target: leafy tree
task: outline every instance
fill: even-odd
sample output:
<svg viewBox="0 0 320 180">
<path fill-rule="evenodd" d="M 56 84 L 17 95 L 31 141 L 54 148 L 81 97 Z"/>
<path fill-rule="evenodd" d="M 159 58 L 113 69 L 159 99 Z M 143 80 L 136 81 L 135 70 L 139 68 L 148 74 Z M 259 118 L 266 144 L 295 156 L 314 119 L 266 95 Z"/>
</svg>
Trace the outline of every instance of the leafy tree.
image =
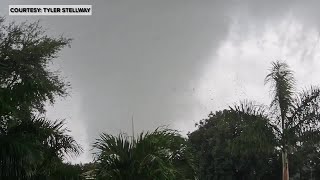
<svg viewBox="0 0 320 180">
<path fill-rule="evenodd" d="M 225 110 L 214 113 L 210 113 L 207 119 L 202 120 L 197 126 L 197 130 L 189 134 L 189 140 L 190 142 L 196 150 L 196 155 L 199 160 L 198 163 L 198 173 L 200 179 L 210 179 L 214 180 L 225 179 L 235 180 L 250 179 L 254 180 L 259 179 L 270 179 L 275 177 L 279 173 L 275 167 L 278 165 L 275 147 L 276 141 L 275 137 L 272 131 L 272 127 L 268 123 L 268 119 L 262 114 L 258 114 L 259 107 L 251 106 L 253 104 L 248 102 L 249 106 L 237 106 L 236 109 L 240 109 L 246 112 L 251 112 L 256 115 L 251 115 L 232 110 Z"/>
<path fill-rule="evenodd" d="M 141 180 L 146 179 L 164 180 L 175 179 L 194 179 L 193 162 L 191 155 L 188 151 L 188 147 L 184 138 L 183 138 L 175 131 L 166 129 L 162 130 L 158 129 L 153 132 L 141 133 L 138 138 L 131 141 L 126 135 L 120 134 L 118 137 L 103 133 L 93 146 L 98 149 L 96 161 L 97 163 L 97 179 L 126 179 L 130 180 L 137 179 Z"/>
<path fill-rule="evenodd" d="M 70 43 L 70 39 L 62 37 L 55 38 L 47 36 L 41 27 L 38 22 L 32 23 L 25 22 L 20 24 L 13 23 L 7 24 L 2 17 L 0 20 L 0 148 L 0 179 L 38 179 L 36 178 L 45 179 L 56 167 L 57 163 L 61 162 L 65 155 L 77 154 L 81 152 L 80 146 L 76 143 L 72 137 L 67 134 L 68 130 L 63 127 L 63 121 L 48 121 L 44 115 L 46 102 L 54 103 L 56 96 L 64 97 L 68 94 L 67 91 L 69 84 L 61 79 L 58 72 L 49 71 L 49 64 L 57 57 L 57 53 L 64 47 Z"/>
<path fill-rule="evenodd" d="M 67 91 L 69 84 L 60 79 L 59 72 L 53 72 L 49 70 L 49 64 L 57 57 L 57 53 L 64 47 L 69 44 L 71 40 L 63 37 L 56 38 L 48 37 L 38 22 L 28 24 L 25 22 L 20 24 L 12 23 L 7 25 L 2 18 L 0 21 L 0 102 L 0 114 L 8 118 L 7 116 L 24 117 L 22 118 L 30 117 L 32 112 L 37 111 L 41 113 L 45 112 L 44 106 L 47 101 L 54 103 L 55 97 L 57 96 L 64 97 L 68 94 Z"/>
</svg>

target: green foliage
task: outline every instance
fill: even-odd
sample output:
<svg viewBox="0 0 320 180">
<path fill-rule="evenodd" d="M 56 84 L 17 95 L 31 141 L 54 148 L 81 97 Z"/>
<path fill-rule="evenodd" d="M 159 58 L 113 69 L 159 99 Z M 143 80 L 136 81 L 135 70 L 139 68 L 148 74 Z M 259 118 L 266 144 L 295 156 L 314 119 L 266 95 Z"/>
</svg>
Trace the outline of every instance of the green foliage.
<svg viewBox="0 0 320 180">
<path fill-rule="evenodd" d="M 87 174 L 91 172 L 94 172 L 95 168 L 95 164 L 94 163 L 78 164 L 63 163 L 59 163 L 55 169 L 50 176 L 51 177 L 47 177 L 48 180 L 84 180 L 86 179 L 85 174 Z M 38 178 L 41 179 L 43 178 Z"/>
<path fill-rule="evenodd" d="M 41 176 L 50 174 L 61 161 L 65 154 L 76 155 L 81 152 L 81 147 L 76 143 L 72 137 L 66 134 L 68 130 L 63 127 L 63 121 L 58 121 L 52 122 L 42 118 L 35 118 L 29 121 L 24 121 L 9 128 L 4 133 L 0 134 L 0 161 L 1 165 L 0 174 L 1 179 L 5 179 L 7 177 L 26 177 Z"/>
<path fill-rule="evenodd" d="M 46 179 L 61 163 L 64 156 L 69 155 L 76 155 L 81 152 L 81 148 L 69 134 L 62 121 L 50 121 L 44 118 L 45 106 L 47 102 L 54 103 L 56 96 L 64 97 L 68 94 L 67 91 L 69 84 L 63 81 L 59 76 L 59 72 L 53 72 L 49 70 L 49 64 L 57 57 L 57 53 L 64 47 L 70 43 L 70 40 L 62 37 L 54 38 L 46 36 L 44 30 L 40 27 L 38 22 L 32 23 L 24 23 L 18 24 L 14 23 L 6 24 L 3 18 L 0 21 L 0 148 L 0 179 Z"/>
<path fill-rule="evenodd" d="M 168 179 L 194 179 L 191 154 L 188 154 L 188 147 L 184 138 L 181 137 L 176 131 L 165 129 L 162 130 L 158 129 L 153 132 L 141 133 L 138 138 L 132 141 L 129 140 L 128 136 L 121 134 L 118 137 L 103 133 L 94 145 L 94 148 L 98 149 L 97 158 L 97 172 L 96 170 L 97 179 L 140 179 L 138 180 L 149 179 L 161 180 Z"/>
<path fill-rule="evenodd" d="M 49 64 L 57 57 L 57 53 L 64 47 L 70 43 L 70 40 L 62 37 L 56 38 L 49 37 L 44 34 L 45 32 L 39 24 L 38 22 L 32 23 L 20 23 L 22 24 L 11 23 L 7 25 L 2 18 L 0 21 L 0 102 L 0 115 L 11 115 L 24 117 L 35 110 L 41 112 L 45 111 L 44 106 L 47 101 L 54 103 L 55 96 L 59 96 L 63 97 L 67 95 L 67 88 L 69 84 L 63 81 L 59 76 L 59 72 L 55 72 L 49 71 Z"/>
<path fill-rule="evenodd" d="M 55 170 L 50 176 L 48 179 L 51 180 L 82 180 L 81 174 L 83 171 L 82 166 L 77 164 L 78 165 L 74 165 L 67 163 L 59 163 L 55 169 Z"/>
<path fill-rule="evenodd" d="M 265 84 L 269 83 L 270 85 L 271 83 L 271 90 L 273 95 L 273 99 L 270 106 L 273 108 L 273 112 L 277 112 L 280 117 L 279 120 L 283 121 L 283 123 L 286 123 L 286 115 L 288 112 L 293 99 L 294 89 L 295 80 L 293 76 L 293 72 L 289 69 L 289 67 L 286 63 L 277 61 L 272 63 L 272 67 L 269 74 L 266 76 L 265 80 Z"/>
<path fill-rule="evenodd" d="M 199 179 L 259 179 L 270 178 L 274 174 L 278 173 L 273 168 L 276 163 L 277 158 L 274 154 L 275 137 L 273 134 L 272 129 L 268 124 L 268 120 L 261 114 L 257 116 L 239 113 L 234 110 L 225 110 L 214 113 L 210 113 L 208 118 L 201 121 L 200 122 L 197 130 L 189 134 L 189 140 L 196 150 L 199 161 Z M 249 105 L 242 104 L 238 106 L 234 109 L 242 109 L 251 112 L 255 111 L 255 107 Z"/>
</svg>

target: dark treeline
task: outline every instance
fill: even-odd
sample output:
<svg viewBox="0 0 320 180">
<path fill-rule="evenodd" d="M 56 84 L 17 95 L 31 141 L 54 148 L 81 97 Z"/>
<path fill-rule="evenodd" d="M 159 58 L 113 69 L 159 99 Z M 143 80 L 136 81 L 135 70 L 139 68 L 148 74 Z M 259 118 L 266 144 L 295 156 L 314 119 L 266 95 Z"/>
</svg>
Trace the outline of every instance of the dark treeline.
<svg viewBox="0 0 320 180">
<path fill-rule="evenodd" d="M 263 105 L 249 101 L 244 101 L 235 106 L 209 114 L 208 118 L 201 120 L 196 125 L 197 129 L 184 137 L 175 130 L 164 128 L 159 128 L 151 132 L 144 132 L 133 138 L 124 134 L 112 135 L 107 132 L 101 134 L 93 144 L 96 151 L 93 163 L 75 165 L 63 162 L 66 156 L 78 156 L 82 151 L 81 146 L 70 136 L 63 120 L 49 120 L 45 115 L 45 103 L 54 104 L 56 98 L 68 96 L 69 83 L 64 81 L 56 71 L 50 71 L 49 65 L 55 60 L 60 50 L 71 43 L 71 39 L 63 37 L 48 37 L 38 23 L 8 23 L 1 19 L 0 24 L 0 179 L 35 180 L 53 180 L 108 179 L 131 180 L 185 180 L 189 179 L 214 180 L 243 180 L 296 179 L 320 179 L 320 155 L 319 151 L 320 133 L 319 125 L 320 115 L 320 89 L 314 86 L 305 89 L 301 92 L 296 92 L 294 75 L 286 63 L 280 62 L 274 62 L 264 82 L 269 85 L 273 96 L 270 105 Z"/>
</svg>

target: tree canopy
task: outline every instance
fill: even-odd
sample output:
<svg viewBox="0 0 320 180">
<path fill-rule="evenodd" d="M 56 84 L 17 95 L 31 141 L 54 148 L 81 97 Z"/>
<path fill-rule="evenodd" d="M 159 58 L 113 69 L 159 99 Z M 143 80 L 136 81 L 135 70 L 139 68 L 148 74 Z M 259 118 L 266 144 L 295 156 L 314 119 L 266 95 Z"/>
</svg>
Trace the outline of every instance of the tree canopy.
<svg viewBox="0 0 320 180">
<path fill-rule="evenodd" d="M 76 155 L 80 153 L 82 149 L 68 133 L 68 129 L 64 128 L 64 121 L 59 120 L 53 121 L 48 120 L 45 116 L 45 104 L 49 102 L 54 103 L 56 97 L 64 97 L 68 94 L 67 89 L 70 85 L 62 79 L 59 72 L 50 71 L 49 65 L 56 58 L 59 51 L 70 43 L 70 39 L 62 37 L 55 38 L 47 36 L 38 22 L 32 23 L 25 22 L 18 24 L 13 22 L 8 24 L 2 17 L 0 20 L 0 148 L 0 179 L 46 179 L 55 169 L 57 163 L 61 163 L 65 155 Z"/>
<path fill-rule="evenodd" d="M 196 150 L 197 154 L 200 179 L 252 179 L 269 179 L 276 176 L 279 171 L 277 171 L 277 160 L 276 149 L 274 149 L 276 142 L 276 140 L 271 128 L 268 124 L 268 120 L 263 115 L 255 116 L 244 114 L 240 114 L 232 110 L 224 110 L 214 113 L 210 113 L 207 119 L 201 120 L 197 126 L 197 130 L 189 134 L 189 140 Z M 252 111 L 251 107 L 238 107 L 247 111 Z"/>
</svg>

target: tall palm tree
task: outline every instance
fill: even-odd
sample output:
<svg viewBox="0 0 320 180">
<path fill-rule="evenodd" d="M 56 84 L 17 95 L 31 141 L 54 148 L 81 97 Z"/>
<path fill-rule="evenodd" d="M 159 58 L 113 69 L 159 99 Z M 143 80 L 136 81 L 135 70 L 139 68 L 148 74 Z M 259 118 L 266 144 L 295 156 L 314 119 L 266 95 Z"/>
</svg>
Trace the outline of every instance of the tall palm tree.
<svg viewBox="0 0 320 180">
<path fill-rule="evenodd" d="M 97 166 L 97 178 L 106 179 L 132 180 L 137 179 L 137 180 L 152 179 L 159 180 L 182 179 L 194 178 L 191 155 L 189 154 L 185 139 L 180 136 L 176 131 L 166 129 L 162 130 L 158 129 L 153 132 L 141 133 L 137 139 L 131 140 L 126 135 L 120 134 L 119 136 L 115 136 L 103 133 L 93 146 L 98 150 L 96 158 Z M 190 166 L 185 167 L 179 166 L 179 162 L 183 161 Z M 191 177 L 186 177 L 186 175 L 191 175 Z M 186 169 L 188 173 L 184 173 Z"/>
<path fill-rule="evenodd" d="M 255 109 L 253 110 L 246 110 L 239 108 L 232 109 L 242 113 L 252 114 L 252 112 L 267 116 L 278 138 L 282 156 L 283 180 L 289 180 L 289 167 L 288 154 L 292 153 L 302 148 L 302 145 L 308 144 L 320 144 L 320 138 L 320 88 L 312 86 L 297 94 L 294 87 L 295 81 L 293 74 L 289 67 L 286 63 L 277 61 L 272 63 L 272 67 L 269 74 L 265 77 L 265 84 L 270 84 L 273 97 L 268 111 L 257 109 L 258 106 L 248 105 L 249 109 Z"/>
<path fill-rule="evenodd" d="M 63 121 L 50 121 L 44 118 L 33 117 L 31 120 L 18 121 L 14 120 L 6 123 L 6 126 L 0 126 L 0 179 L 37 179 L 37 177 L 44 179 L 54 170 L 57 163 L 61 162 L 63 157 L 67 155 L 78 155 L 82 150 L 72 137 L 67 134 L 67 129 L 63 127 L 64 123 Z"/>
</svg>

